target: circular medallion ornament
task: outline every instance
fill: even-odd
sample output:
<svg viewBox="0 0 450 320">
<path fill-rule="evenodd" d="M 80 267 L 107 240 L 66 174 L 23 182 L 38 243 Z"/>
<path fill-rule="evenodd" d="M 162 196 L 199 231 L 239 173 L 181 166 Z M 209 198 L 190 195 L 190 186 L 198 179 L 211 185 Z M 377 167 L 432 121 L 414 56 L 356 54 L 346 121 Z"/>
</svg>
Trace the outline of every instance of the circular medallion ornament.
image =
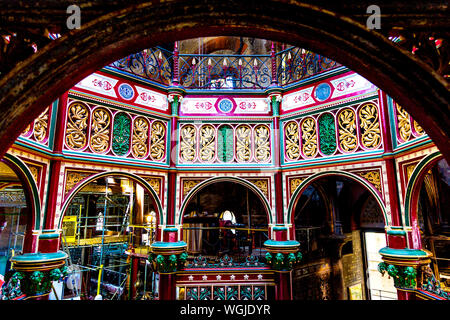
<svg viewBox="0 0 450 320">
<path fill-rule="evenodd" d="M 223 99 L 219 102 L 218 106 L 220 111 L 224 113 L 227 113 L 231 111 L 233 107 L 233 104 L 231 100 L 227 99 Z"/>
<path fill-rule="evenodd" d="M 330 97 L 331 93 L 331 88 L 329 84 L 327 83 L 323 83 L 319 85 L 318 85 L 315 90 L 315 98 L 320 101 L 324 101 L 328 99 Z"/>
<path fill-rule="evenodd" d="M 120 95 L 123 99 L 128 100 L 132 99 L 134 96 L 134 92 L 133 88 L 129 85 L 125 83 L 119 86 L 118 91 Z"/>
</svg>

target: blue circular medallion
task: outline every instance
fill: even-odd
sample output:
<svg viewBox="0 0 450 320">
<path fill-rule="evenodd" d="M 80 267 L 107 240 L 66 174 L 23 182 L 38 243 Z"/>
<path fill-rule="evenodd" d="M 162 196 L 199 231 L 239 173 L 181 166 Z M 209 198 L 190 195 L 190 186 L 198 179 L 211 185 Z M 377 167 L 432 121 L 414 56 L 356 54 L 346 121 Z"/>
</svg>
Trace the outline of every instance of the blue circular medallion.
<svg viewBox="0 0 450 320">
<path fill-rule="evenodd" d="M 222 99 L 219 103 L 218 105 L 219 109 L 222 112 L 227 113 L 232 110 L 233 105 L 232 101 L 228 99 Z"/>
<path fill-rule="evenodd" d="M 328 99 L 330 97 L 331 93 L 331 88 L 329 84 L 327 83 L 323 83 L 319 85 L 318 85 L 315 90 L 315 98 L 320 101 L 324 101 Z"/>
<path fill-rule="evenodd" d="M 133 88 L 129 85 L 124 83 L 119 86 L 118 91 L 120 95 L 123 99 L 128 100 L 132 99 L 134 96 L 134 92 Z"/>
</svg>

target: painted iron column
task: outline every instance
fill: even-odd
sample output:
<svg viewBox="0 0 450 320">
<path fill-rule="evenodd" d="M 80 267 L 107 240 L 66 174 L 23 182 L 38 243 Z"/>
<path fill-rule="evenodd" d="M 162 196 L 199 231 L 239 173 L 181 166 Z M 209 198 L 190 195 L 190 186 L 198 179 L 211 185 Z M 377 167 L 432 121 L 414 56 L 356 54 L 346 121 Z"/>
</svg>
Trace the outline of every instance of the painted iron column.
<svg viewBox="0 0 450 320">
<path fill-rule="evenodd" d="M 300 262 L 302 258 L 302 255 L 299 251 L 300 242 L 294 240 L 288 241 L 282 241 L 268 240 L 263 244 L 267 251 L 265 259 L 275 273 L 275 280 L 276 284 L 275 291 L 275 300 L 293 300 L 291 274 L 294 266 Z"/>
</svg>

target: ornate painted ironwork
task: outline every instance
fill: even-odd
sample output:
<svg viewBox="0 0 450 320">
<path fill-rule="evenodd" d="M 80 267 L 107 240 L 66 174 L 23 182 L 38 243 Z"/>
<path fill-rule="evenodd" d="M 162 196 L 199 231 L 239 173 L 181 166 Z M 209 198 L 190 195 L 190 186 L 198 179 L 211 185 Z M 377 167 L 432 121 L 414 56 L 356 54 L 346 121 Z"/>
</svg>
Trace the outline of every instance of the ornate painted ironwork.
<svg viewBox="0 0 450 320">
<path fill-rule="evenodd" d="M 196 55 L 180 54 L 180 83 L 183 87 L 191 89 L 266 89 L 271 83 L 271 55 Z"/>
<path fill-rule="evenodd" d="M 61 268 L 57 268 L 47 271 L 35 271 L 29 272 L 17 271 L 13 269 L 7 272 L 5 276 L 5 281 L 2 287 L 2 291 L 1 300 L 14 300 L 31 296 L 38 296 L 46 294 L 50 292 L 52 284 L 52 281 L 59 281 L 65 279 L 68 275 L 68 268 L 64 266 Z"/>
<path fill-rule="evenodd" d="M 220 161 L 225 162 L 229 162 L 233 160 L 234 154 L 234 139 L 233 128 L 228 125 L 221 125 L 218 130 L 218 157 Z"/>
<path fill-rule="evenodd" d="M 282 270 L 291 270 L 295 264 L 300 262 L 302 258 L 302 254 L 300 252 L 294 253 L 280 253 L 282 252 L 275 253 L 267 252 L 265 257 L 268 265 L 269 264 L 275 270 L 281 271 Z"/>
<path fill-rule="evenodd" d="M 143 158 L 147 155 L 148 149 L 148 137 L 149 123 L 145 118 L 141 117 L 134 118 L 133 125 L 132 151 L 133 156 L 137 158 Z"/>
<path fill-rule="evenodd" d="M 416 288 L 416 280 L 417 272 L 415 268 L 410 266 L 396 266 L 389 264 L 389 265 L 384 262 L 378 263 L 378 270 L 383 276 L 387 272 L 388 275 L 394 279 L 394 283 L 395 287 L 402 288 Z"/>
<path fill-rule="evenodd" d="M 346 108 L 339 113 L 338 120 L 339 126 L 338 130 L 339 136 L 339 144 L 341 148 L 345 152 L 351 152 L 356 150 L 358 146 L 358 143 L 356 129 L 356 116 L 354 111 L 350 108 Z"/>
<path fill-rule="evenodd" d="M 211 298 L 211 287 L 199 287 L 201 288 L 193 287 L 187 287 L 186 290 L 186 300 L 210 300 Z"/>
<path fill-rule="evenodd" d="M 302 140 L 302 150 L 305 157 L 310 158 L 314 157 L 317 153 L 317 143 L 316 124 L 315 120 L 311 117 L 307 117 L 307 118 L 303 120 L 301 124 Z"/>
<path fill-rule="evenodd" d="M 334 116 L 328 113 L 324 113 L 318 120 L 319 131 L 320 151 L 326 155 L 331 155 L 335 152 L 336 148 L 336 140 L 335 121 Z"/>
<path fill-rule="evenodd" d="M 341 65 L 332 60 L 307 50 L 295 47 L 291 47 L 276 53 L 277 65 L 277 71 L 278 83 L 281 85 L 286 85 L 312 76 L 319 73 L 339 67 Z"/>
<path fill-rule="evenodd" d="M 84 148 L 87 142 L 87 123 L 89 115 L 88 107 L 81 103 L 75 102 L 70 105 L 68 110 L 65 141 L 67 146 L 72 149 L 77 150 Z"/>
<path fill-rule="evenodd" d="M 236 159 L 241 162 L 247 162 L 251 160 L 252 155 L 251 146 L 250 147 L 251 141 L 251 133 L 252 131 L 250 127 L 246 125 L 241 125 L 237 127 L 236 132 Z"/>
<path fill-rule="evenodd" d="M 255 128 L 254 132 L 254 136 L 255 156 L 257 161 L 260 162 L 265 162 L 270 159 L 271 154 L 270 147 L 270 130 L 267 126 L 263 125 L 260 125 Z"/>
<path fill-rule="evenodd" d="M 436 278 L 434 274 L 429 266 L 428 266 L 424 268 L 423 273 L 423 278 L 421 286 L 421 289 L 430 292 L 439 296 L 445 299 L 450 300 L 450 294 L 442 289 L 440 282 Z"/>
<path fill-rule="evenodd" d="M 151 262 L 155 265 L 158 272 L 163 273 L 171 273 L 176 271 L 184 266 L 186 262 L 188 256 L 186 252 L 183 252 L 179 254 L 174 254 L 166 255 L 150 253 L 148 259 Z"/>
<path fill-rule="evenodd" d="M 33 135 L 36 141 L 40 142 L 44 141 L 47 136 L 48 123 L 49 113 L 49 108 L 47 108 L 44 112 L 39 115 L 34 122 L 33 129 Z"/>
<path fill-rule="evenodd" d="M 369 149 L 373 149 L 379 146 L 381 142 L 380 126 L 377 106 L 372 103 L 369 103 L 362 106 L 359 111 L 359 116 L 361 132 L 361 142 L 364 147 Z"/>
<path fill-rule="evenodd" d="M 165 158 L 166 150 L 166 128 L 165 124 L 160 121 L 154 121 L 151 125 L 151 155 L 152 159 L 157 161 Z"/>
<path fill-rule="evenodd" d="M 382 192 L 381 183 L 380 171 L 366 171 L 364 172 L 358 172 L 357 174 L 362 177 L 366 179 L 368 181 L 380 192 Z"/>
<path fill-rule="evenodd" d="M 181 135 L 180 150 L 180 156 L 183 161 L 192 162 L 196 159 L 196 145 L 197 137 L 196 128 L 192 125 L 186 125 L 181 128 L 180 137 Z"/>
<path fill-rule="evenodd" d="M 117 155 L 122 156 L 126 155 L 130 149 L 130 137 L 131 139 L 130 133 L 131 121 L 129 116 L 122 112 L 115 115 L 114 119 L 113 134 L 112 145 L 112 149 Z"/>
<path fill-rule="evenodd" d="M 211 125 L 203 125 L 200 129 L 199 154 L 201 161 L 210 162 L 214 160 L 215 156 L 215 128 Z"/>
<path fill-rule="evenodd" d="M 212 268 L 210 269 L 219 268 L 234 268 L 238 267 L 247 268 L 261 268 L 267 265 L 264 263 L 259 261 L 258 257 L 254 256 L 247 256 L 245 262 L 234 262 L 232 258 L 227 255 L 222 257 L 216 262 L 210 262 L 203 256 L 200 255 L 195 257 L 193 261 L 187 265 L 187 268 Z"/>
<path fill-rule="evenodd" d="M 159 82 L 165 84 L 171 84 L 173 71 L 173 53 L 161 47 L 157 47 L 153 48 L 149 48 L 135 54 L 132 54 L 126 57 L 116 61 L 109 65 L 109 67 L 130 73 L 141 77 Z"/>
<path fill-rule="evenodd" d="M 153 47 L 118 60 L 112 63 L 108 67 L 126 72 L 147 79 L 168 85 L 177 84 L 189 89 L 207 89 L 211 90 L 224 89 L 267 89 L 273 82 L 286 85 L 341 66 L 341 65 L 332 60 L 307 50 L 294 47 L 288 48 L 277 53 L 270 54 L 250 55 L 214 54 L 179 54 L 160 47 Z"/>
<path fill-rule="evenodd" d="M 299 139 L 299 130 L 298 123 L 294 121 L 293 121 L 286 123 L 285 130 L 285 142 L 286 144 L 285 149 L 285 153 L 289 160 L 297 160 L 300 154 Z"/>
<path fill-rule="evenodd" d="M 396 104 L 397 114 L 397 120 L 398 132 L 400 136 L 403 141 L 408 141 L 411 136 L 411 128 L 410 117 L 409 115 L 400 105 Z"/>
<path fill-rule="evenodd" d="M 110 128 L 111 118 L 109 113 L 106 109 L 100 108 L 96 108 L 92 113 L 91 135 L 90 142 L 90 146 L 92 150 L 97 153 L 103 153 L 109 149 L 110 141 Z"/>
<path fill-rule="evenodd" d="M 413 127 L 415 131 L 418 136 L 421 136 L 425 134 L 425 132 L 421 126 L 414 120 L 413 121 Z"/>
</svg>

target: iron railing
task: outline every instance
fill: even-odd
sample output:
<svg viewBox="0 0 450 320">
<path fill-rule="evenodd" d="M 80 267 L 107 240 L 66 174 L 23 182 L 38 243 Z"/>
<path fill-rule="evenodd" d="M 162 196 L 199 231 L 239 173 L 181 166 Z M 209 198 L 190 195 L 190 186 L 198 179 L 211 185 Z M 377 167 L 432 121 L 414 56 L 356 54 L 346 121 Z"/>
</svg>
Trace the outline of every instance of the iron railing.
<svg viewBox="0 0 450 320">
<path fill-rule="evenodd" d="M 130 55 L 114 62 L 107 67 L 118 70 L 166 85 L 179 85 L 187 89 L 209 90 L 238 89 L 261 90 L 265 89 L 272 85 L 285 86 L 341 66 L 336 62 L 328 58 L 304 49 L 293 47 L 288 48 L 276 53 L 273 48 L 271 54 L 249 55 L 203 54 L 179 54 L 176 44 L 173 53 L 161 47 L 156 47 L 144 50 L 138 53 Z"/>
</svg>

